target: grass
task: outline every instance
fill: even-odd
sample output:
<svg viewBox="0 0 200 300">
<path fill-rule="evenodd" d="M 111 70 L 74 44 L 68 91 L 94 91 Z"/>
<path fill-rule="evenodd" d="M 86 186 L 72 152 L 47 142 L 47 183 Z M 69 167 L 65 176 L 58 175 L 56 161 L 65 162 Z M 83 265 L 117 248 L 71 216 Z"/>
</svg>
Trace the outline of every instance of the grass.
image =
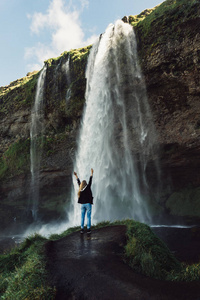
<svg viewBox="0 0 200 300">
<path fill-rule="evenodd" d="M 29 237 L 17 248 L 13 249 L 10 253 L 0 255 L 0 267 L 1 271 L 0 278 L 0 291 L 2 300 L 13 299 L 31 299 L 55 299 L 56 290 L 48 284 L 47 273 L 45 267 L 46 263 L 46 259 L 44 251 L 44 245 L 49 240 L 55 241 L 64 237 L 74 232 L 79 231 L 79 227 L 74 227 L 67 230 L 60 234 L 53 234 L 47 239 L 37 234 Z M 167 247 L 151 230 L 149 226 L 132 220 L 126 220 L 122 221 L 117 221 L 113 223 L 107 222 L 103 222 L 96 225 L 93 229 L 116 225 L 125 225 L 127 228 L 127 243 L 124 250 L 124 261 L 129 264 L 134 271 L 153 278 L 175 281 L 192 281 L 200 279 L 200 263 L 189 265 L 179 262 L 173 255 Z"/>
<path fill-rule="evenodd" d="M 127 231 L 128 241 L 125 247 L 126 258 L 128 263 L 136 272 L 141 273 L 150 277 L 161 279 L 167 279 L 168 275 L 172 271 L 177 272 L 181 270 L 181 265 L 179 261 L 174 257 L 165 244 L 151 231 L 150 227 L 144 224 L 138 223 L 140 222 L 129 221 L 127 225 Z"/>
<path fill-rule="evenodd" d="M 137 16 L 129 16 L 130 23 L 135 27 L 136 34 L 140 45 L 142 49 L 138 49 L 142 52 L 142 57 L 152 52 L 153 48 L 160 44 L 164 44 L 168 41 L 173 41 L 182 39 L 181 31 L 182 33 L 182 26 L 189 20 L 195 19 L 199 17 L 199 0 L 167 0 L 162 3 L 154 8 L 155 9 L 146 10 Z M 191 34 L 188 32 L 188 36 Z"/>
<path fill-rule="evenodd" d="M 70 56 L 73 62 L 78 61 L 76 60 L 80 60 L 87 59 L 89 52 L 92 46 L 93 45 L 89 45 L 89 46 L 77 49 L 71 50 L 70 52 Z"/>
<path fill-rule="evenodd" d="M 129 22 L 132 26 L 136 26 L 139 22 L 144 20 L 148 15 L 152 13 L 155 8 L 156 10 L 157 5 L 156 7 L 151 9 L 147 9 L 142 12 L 138 15 L 134 15 L 136 16 L 130 15 L 129 18 Z"/>
<path fill-rule="evenodd" d="M 8 113 L 12 113 L 20 109 L 30 109 L 35 97 L 35 93 L 39 72 L 31 72 L 33 73 L 28 73 L 27 76 L 17 80 L 13 82 L 8 86 L 2 87 L 0 87 L 0 113 L 4 116 L 8 114 Z"/>
<path fill-rule="evenodd" d="M 0 292 L 2 300 L 12 299 L 19 300 L 25 299 L 29 300 L 36 299 L 54 299 L 55 289 L 49 286 L 47 282 L 47 274 L 45 269 L 45 265 L 44 244 L 46 239 L 38 235 L 35 235 L 26 239 L 19 248 L 13 249 L 9 254 L 5 254 L 0 256 L 0 267 L 1 271 L 0 278 Z"/>
<path fill-rule="evenodd" d="M 35 72 L 31 72 L 26 75 L 28 76 L 23 77 L 12 82 L 7 86 L 3 87 L 0 87 L 0 96 L 1 96 L 9 92 L 10 91 L 15 89 L 28 83 L 35 75 L 36 73 L 37 75 L 38 71 L 33 71 Z"/>
<path fill-rule="evenodd" d="M 77 49 L 75 49 L 68 51 L 63 52 L 61 55 L 55 58 L 51 58 L 45 61 L 45 64 L 49 65 L 47 66 L 49 67 L 53 66 L 57 66 L 61 59 L 64 57 L 66 58 L 67 57 L 70 55 L 70 59 L 74 62 L 78 60 L 83 60 L 81 59 L 86 58 L 88 57 L 88 53 L 90 49 L 92 46 L 91 45 Z"/>
<path fill-rule="evenodd" d="M 137 272 L 153 278 L 165 280 L 176 281 L 193 281 L 200 280 L 200 262 L 190 265 L 185 264 L 178 261 L 170 251 L 166 245 L 151 231 L 150 227 L 145 224 L 144 224 L 130 220 L 124 222 L 127 227 L 127 244 L 125 247 L 125 256 L 126 262 L 130 265 L 133 270 Z"/>
<path fill-rule="evenodd" d="M 148 35 L 150 31 L 152 31 L 155 23 L 161 25 L 161 31 L 164 26 L 168 27 L 170 22 L 170 25 L 169 32 L 173 33 L 170 29 L 172 29 L 171 26 L 176 26 L 183 23 L 187 21 L 198 17 L 198 13 L 199 1 L 197 0 L 167 0 L 162 3 L 154 8 L 143 12 L 140 15 L 136 16 L 130 16 L 130 20 L 133 26 L 143 26 L 144 39 Z M 131 17 L 134 18 L 132 22 Z"/>
</svg>

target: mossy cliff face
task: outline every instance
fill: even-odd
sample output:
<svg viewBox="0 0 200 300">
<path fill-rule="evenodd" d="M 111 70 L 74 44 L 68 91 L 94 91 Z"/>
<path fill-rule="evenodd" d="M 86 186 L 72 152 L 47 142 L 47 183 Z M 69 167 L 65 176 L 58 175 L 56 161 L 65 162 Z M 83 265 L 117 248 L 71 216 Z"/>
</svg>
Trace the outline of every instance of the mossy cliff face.
<svg viewBox="0 0 200 300">
<path fill-rule="evenodd" d="M 46 221 L 65 217 L 65 210 L 66 204 L 70 197 L 71 177 L 78 130 L 85 100 L 84 96 L 86 83 L 85 76 L 85 70 L 88 56 L 91 46 L 84 48 L 78 49 L 63 53 L 60 57 L 46 61 L 47 70 L 44 88 L 44 126 L 45 128 L 43 140 L 41 140 L 42 157 L 41 161 L 39 217 Z M 0 158 L 0 228 L 6 228 L 8 224 L 15 226 L 15 222 L 22 223 L 26 220 L 27 222 L 31 222 L 32 220 L 26 210 L 29 199 L 31 175 L 30 170 L 30 135 L 31 113 L 32 107 L 34 103 L 39 72 L 35 72 L 29 74 L 24 78 L 18 80 L 5 87 L 0 87 L 0 143 L 1 147 Z M 70 68 L 70 73 L 66 70 Z"/>
<path fill-rule="evenodd" d="M 200 5 L 199 1 L 173 0 L 168 0 L 163 3 L 151 11 L 146 11 L 146 16 L 142 21 L 134 23 L 136 33 L 138 42 L 138 52 L 142 68 L 146 81 L 148 97 L 152 110 L 161 148 L 161 162 L 163 181 L 164 184 L 169 182 L 170 189 L 163 200 L 166 211 L 173 216 L 184 216 L 185 219 L 195 221 L 195 217 L 200 217 L 199 211 L 200 207 L 200 199 L 199 195 L 200 179 L 199 173 L 200 167 L 200 55 L 200 36 L 199 32 L 200 24 Z M 139 20 L 144 17 L 144 13 L 136 18 L 131 19 L 132 22 Z"/>
<path fill-rule="evenodd" d="M 172 216 L 176 220 L 194 223 L 200 216 L 199 210 L 200 202 L 199 194 L 200 180 L 199 172 L 200 166 L 200 77 L 199 73 L 200 65 L 200 5 L 198 0 L 168 0 L 151 10 L 146 10 L 138 16 L 131 16 L 123 21 L 128 21 L 134 26 L 138 44 L 138 54 L 143 73 L 146 81 L 148 97 L 157 131 L 160 148 L 163 190 L 156 206 L 156 219 L 159 215 L 159 206 L 162 215 Z M 45 112 L 45 132 L 42 146 L 43 150 L 40 178 L 40 196 L 39 210 L 41 218 L 46 221 L 64 217 L 66 204 L 70 197 L 71 177 L 78 133 L 85 100 L 84 97 L 86 84 L 85 75 L 85 70 L 90 47 L 63 53 L 59 58 L 46 60 L 47 70 L 44 90 Z M 8 86 L 0 88 L 0 143 L 1 147 L 0 158 L 0 225 L 3 229 L 9 224 L 15 224 L 14 219 L 21 223 L 25 218 L 30 186 L 30 133 L 31 111 L 34 102 L 37 82 L 39 72 L 28 74 L 25 78 L 15 81 Z M 149 183 L 155 186 L 155 180 L 151 173 L 151 161 L 147 167 Z M 70 75 L 66 73 L 67 63 L 70 67 Z"/>
</svg>

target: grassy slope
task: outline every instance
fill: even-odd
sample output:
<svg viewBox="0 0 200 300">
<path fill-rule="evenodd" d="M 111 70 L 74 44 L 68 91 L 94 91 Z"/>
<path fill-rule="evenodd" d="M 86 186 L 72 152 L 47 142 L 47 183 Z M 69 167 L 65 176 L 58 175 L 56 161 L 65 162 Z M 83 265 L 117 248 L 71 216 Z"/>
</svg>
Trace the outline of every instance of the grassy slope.
<svg viewBox="0 0 200 300">
<path fill-rule="evenodd" d="M 45 259 L 43 251 L 43 246 L 46 240 L 46 239 L 38 235 L 34 236 L 26 239 L 20 247 L 13 250 L 9 253 L 0 256 L 0 267 L 1 271 L 0 278 L 0 291 L 1 299 L 17 299 L 15 300 L 24 299 L 54 299 L 55 290 L 48 286 L 46 279 L 45 263 Z"/>
<path fill-rule="evenodd" d="M 47 274 L 45 268 L 45 263 L 46 259 L 44 253 L 44 245 L 47 240 L 39 235 L 35 235 L 26 239 L 20 247 L 12 250 L 11 252 L 0 256 L 0 268 L 2 271 L 0 275 L 0 287 L 1 299 L 13 299 L 17 300 L 26 299 L 54 299 L 55 289 L 49 286 L 47 280 Z M 191 266 L 187 266 L 177 261 L 163 242 L 159 240 L 147 225 L 131 220 L 112 223 L 106 222 L 98 224 L 94 229 L 113 225 L 127 225 L 127 244 L 124 250 L 124 259 L 135 271 L 154 278 L 169 280 L 180 280 L 191 281 L 200 279 L 200 267 L 198 263 Z M 75 231 L 80 229 L 76 227 L 68 230 L 59 235 L 52 235 L 49 240 L 57 240 L 66 236 Z"/>
<path fill-rule="evenodd" d="M 150 54 L 155 47 L 160 44 L 164 44 L 169 41 L 179 40 L 182 38 L 181 33 L 183 24 L 187 23 L 187 21 L 196 20 L 194 19 L 199 18 L 200 8 L 199 4 L 199 0 L 167 0 L 152 9 L 146 10 L 137 16 L 130 16 L 129 18 L 130 22 L 135 28 L 138 41 L 143 47 L 139 49 L 140 55 L 143 59 L 146 55 Z"/>
</svg>

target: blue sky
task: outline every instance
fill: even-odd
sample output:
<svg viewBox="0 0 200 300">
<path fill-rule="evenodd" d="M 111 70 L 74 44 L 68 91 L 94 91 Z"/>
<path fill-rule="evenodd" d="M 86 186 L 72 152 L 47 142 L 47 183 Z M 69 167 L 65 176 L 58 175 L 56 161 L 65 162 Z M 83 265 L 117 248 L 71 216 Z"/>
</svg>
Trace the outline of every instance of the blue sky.
<svg viewBox="0 0 200 300">
<path fill-rule="evenodd" d="M 91 44 L 97 36 L 104 32 L 108 25 L 112 23 L 126 15 L 137 15 L 145 9 L 154 7 L 164 1 L 161 0 L 67 0 L 0 0 L 0 38 L 1 42 L 0 53 L 0 86 L 4 86 L 17 79 L 25 76 L 30 71 L 41 69 L 45 60 L 51 57 L 57 57 L 63 52 L 71 49 L 78 48 Z"/>
</svg>

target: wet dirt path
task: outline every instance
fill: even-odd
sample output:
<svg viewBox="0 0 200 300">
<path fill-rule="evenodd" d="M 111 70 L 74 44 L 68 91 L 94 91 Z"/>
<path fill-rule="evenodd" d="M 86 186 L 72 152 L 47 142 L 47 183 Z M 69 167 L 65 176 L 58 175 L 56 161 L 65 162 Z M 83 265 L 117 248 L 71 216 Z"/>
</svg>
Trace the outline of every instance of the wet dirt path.
<svg viewBox="0 0 200 300">
<path fill-rule="evenodd" d="M 92 300 L 130 300 L 200 300 L 200 282 L 182 283 L 168 282 L 149 278 L 134 272 L 123 262 L 123 248 L 126 242 L 125 234 L 126 230 L 126 226 L 111 226 L 92 231 L 90 238 L 87 234 L 81 235 L 77 232 L 57 241 L 51 241 L 46 243 L 47 269 L 49 276 L 49 281 L 52 286 L 56 286 L 57 293 L 55 298 L 60 300 L 65 299 L 81 300 L 85 299 Z"/>
</svg>

